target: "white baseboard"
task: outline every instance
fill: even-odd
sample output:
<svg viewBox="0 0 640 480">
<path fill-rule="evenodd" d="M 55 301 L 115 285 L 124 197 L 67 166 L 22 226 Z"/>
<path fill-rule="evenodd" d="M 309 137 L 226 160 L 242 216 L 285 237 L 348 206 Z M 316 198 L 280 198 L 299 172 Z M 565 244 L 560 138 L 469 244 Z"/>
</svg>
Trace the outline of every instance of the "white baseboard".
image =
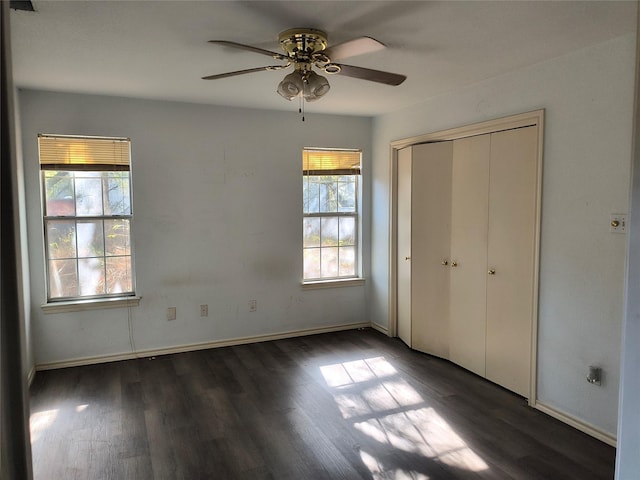
<svg viewBox="0 0 640 480">
<path fill-rule="evenodd" d="M 221 340 L 170 347 L 143 350 L 118 354 L 86 357 L 54 362 L 40 363 L 35 366 L 35 370 L 47 370 L 104 363 L 138 358 L 142 358 L 207 349 L 238 345 L 305 336 L 310 335 L 371 327 L 371 323 L 363 322 L 350 324 L 290 331 L 274 334 L 270 334 Z"/>
<path fill-rule="evenodd" d="M 536 401 L 532 406 L 538 410 L 567 424 L 611 446 L 616 447 L 617 445 L 617 437 L 598 428 L 588 423 L 578 419 L 570 415 L 555 408 L 538 401 Z"/>
<path fill-rule="evenodd" d="M 376 330 L 385 335 L 389 336 L 389 333 L 388 328 L 373 322 L 370 325 L 370 327 Z"/>
</svg>

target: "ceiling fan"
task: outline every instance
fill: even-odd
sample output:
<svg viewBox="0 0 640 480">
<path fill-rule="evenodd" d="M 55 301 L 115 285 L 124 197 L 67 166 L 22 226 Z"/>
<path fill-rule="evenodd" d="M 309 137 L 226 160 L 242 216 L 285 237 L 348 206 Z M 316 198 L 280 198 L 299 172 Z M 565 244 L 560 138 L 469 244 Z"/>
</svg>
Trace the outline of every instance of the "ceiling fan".
<svg viewBox="0 0 640 480">
<path fill-rule="evenodd" d="M 352 56 L 375 52 L 387 48 L 384 44 L 370 37 L 361 37 L 329 47 L 327 33 L 320 30 L 309 28 L 293 28 L 279 33 L 279 43 L 285 53 L 279 53 L 252 46 L 225 40 L 210 40 L 211 43 L 251 51 L 286 63 L 278 65 L 271 65 L 201 77 L 206 80 L 215 80 L 254 72 L 282 70 L 293 65 L 295 71 L 285 76 L 278 86 L 277 93 L 289 101 L 299 96 L 302 101 L 314 101 L 325 95 L 331 89 L 327 79 L 313 71 L 313 67 L 330 75 L 340 75 L 395 86 L 399 85 L 406 79 L 404 75 L 338 63 L 335 62 Z"/>
</svg>

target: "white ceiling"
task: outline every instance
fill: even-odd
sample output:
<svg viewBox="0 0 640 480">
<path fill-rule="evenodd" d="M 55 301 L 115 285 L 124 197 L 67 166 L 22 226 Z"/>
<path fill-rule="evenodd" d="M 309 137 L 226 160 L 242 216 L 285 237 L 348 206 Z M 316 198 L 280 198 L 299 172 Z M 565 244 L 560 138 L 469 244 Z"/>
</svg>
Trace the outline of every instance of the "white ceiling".
<svg viewBox="0 0 640 480">
<path fill-rule="evenodd" d="M 261 72 L 212 81 L 201 80 L 201 76 L 273 64 L 270 57 L 206 43 L 211 39 L 225 39 L 279 52 L 278 32 L 293 27 L 314 27 L 327 31 L 330 45 L 365 35 L 373 37 L 389 46 L 385 51 L 350 58 L 343 63 L 406 74 L 408 78 L 401 86 L 395 87 L 339 76 L 330 76 L 331 90 L 327 96 L 307 106 L 308 111 L 371 116 L 403 108 L 418 101 L 635 31 L 636 5 L 634 1 L 439 1 L 252 1 L 34 1 L 37 12 L 11 11 L 14 80 L 18 87 L 69 92 L 76 92 L 282 110 L 297 110 L 298 102 L 287 102 L 274 92 L 285 72 Z"/>
</svg>

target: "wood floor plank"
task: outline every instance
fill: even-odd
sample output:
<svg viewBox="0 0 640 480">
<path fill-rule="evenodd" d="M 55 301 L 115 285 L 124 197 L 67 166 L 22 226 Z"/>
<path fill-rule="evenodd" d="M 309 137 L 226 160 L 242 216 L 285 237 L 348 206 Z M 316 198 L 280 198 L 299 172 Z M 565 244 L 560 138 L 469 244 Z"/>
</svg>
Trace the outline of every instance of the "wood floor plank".
<svg viewBox="0 0 640 480">
<path fill-rule="evenodd" d="M 66 479 L 106 480 L 211 479 L 240 480 L 371 480 L 401 478 L 440 480 L 612 480 L 616 450 L 527 406 L 525 400 L 444 360 L 409 350 L 403 343 L 369 329 L 363 329 L 88 366 L 38 372 L 31 388 L 32 445 L 35 480 Z"/>
</svg>

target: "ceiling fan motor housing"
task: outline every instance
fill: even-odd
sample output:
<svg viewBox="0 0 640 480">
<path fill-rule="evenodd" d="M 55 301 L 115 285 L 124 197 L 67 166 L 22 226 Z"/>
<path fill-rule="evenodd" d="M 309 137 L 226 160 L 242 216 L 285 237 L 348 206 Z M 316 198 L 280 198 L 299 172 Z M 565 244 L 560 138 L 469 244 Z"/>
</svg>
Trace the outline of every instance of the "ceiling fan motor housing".
<svg viewBox="0 0 640 480">
<path fill-rule="evenodd" d="M 321 52 L 327 48 L 328 43 L 327 34 L 320 30 L 305 28 L 295 28 L 283 31 L 279 35 L 279 41 L 282 48 L 290 57 L 294 58 L 298 61 L 312 61 L 314 54 Z"/>
</svg>

